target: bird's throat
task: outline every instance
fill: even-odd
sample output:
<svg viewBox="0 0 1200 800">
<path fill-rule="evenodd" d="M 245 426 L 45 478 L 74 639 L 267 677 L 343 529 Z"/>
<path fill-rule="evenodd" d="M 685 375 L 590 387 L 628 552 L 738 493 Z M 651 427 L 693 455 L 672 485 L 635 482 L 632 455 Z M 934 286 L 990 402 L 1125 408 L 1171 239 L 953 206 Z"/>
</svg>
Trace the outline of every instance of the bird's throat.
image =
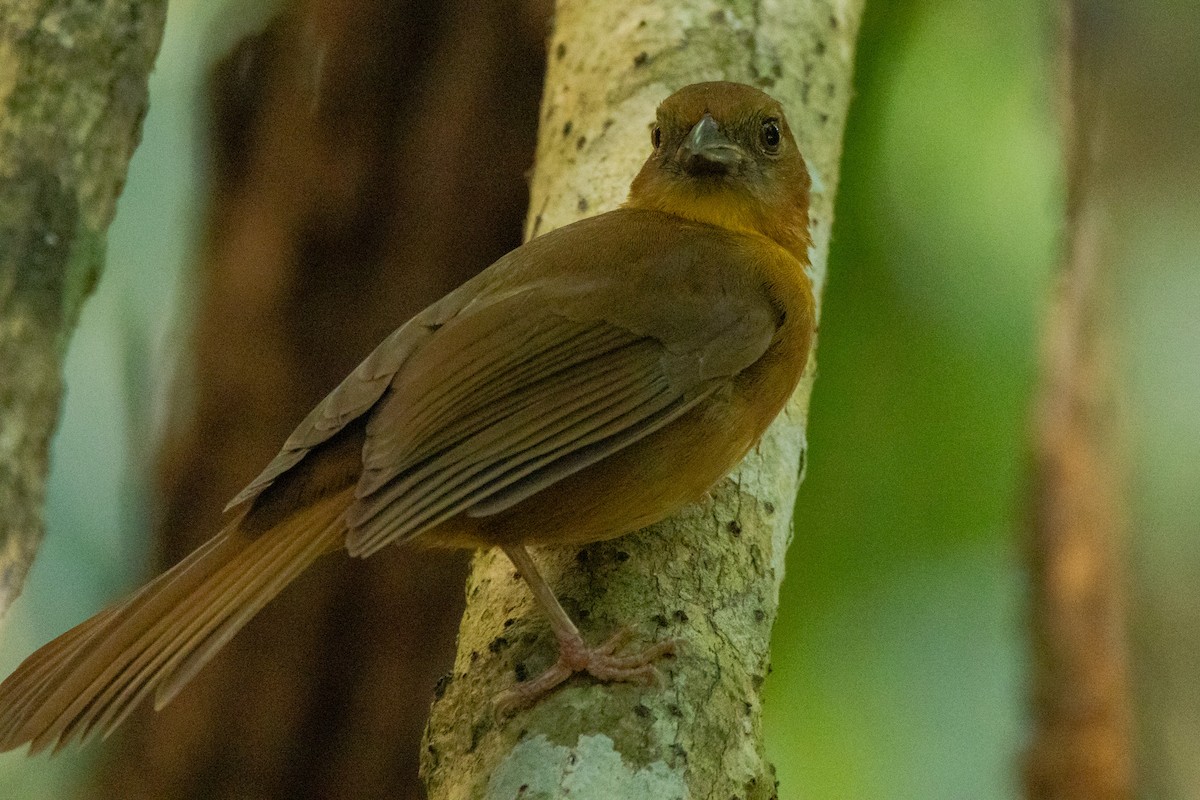
<svg viewBox="0 0 1200 800">
<path fill-rule="evenodd" d="M 682 196 L 675 192 L 655 192 L 643 197 L 631 197 L 625 206 L 668 213 L 691 221 L 720 227 L 740 234 L 767 237 L 803 261 L 807 261 L 807 250 L 811 243 L 808 234 L 806 210 L 798 209 L 790 214 L 769 213 L 757 202 L 726 192 L 715 192 Z"/>
</svg>

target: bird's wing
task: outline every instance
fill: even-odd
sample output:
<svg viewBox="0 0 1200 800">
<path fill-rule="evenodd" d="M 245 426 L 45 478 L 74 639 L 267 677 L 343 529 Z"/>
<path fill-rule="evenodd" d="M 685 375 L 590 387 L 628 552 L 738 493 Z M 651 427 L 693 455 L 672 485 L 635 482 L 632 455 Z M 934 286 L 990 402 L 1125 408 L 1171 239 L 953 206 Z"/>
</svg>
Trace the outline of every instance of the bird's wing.
<svg viewBox="0 0 1200 800">
<path fill-rule="evenodd" d="M 615 452 L 678 418 L 762 355 L 774 337 L 779 319 L 765 294 L 754 286 L 719 275 L 722 264 L 709 253 L 702 264 L 664 262 L 629 271 L 590 269 L 557 278 L 545 276 L 448 320 L 398 370 L 388 390 L 369 414 L 357 500 L 347 513 L 349 552 L 364 556 L 462 513 L 477 517 L 498 513 L 547 486 Z M 664 271 L 689 273 L 686 280 L 672 280 Z"/>
<path fill-rule="evenodd" d="M 670 423 L 763 355 L 781 322 L 764 288 L 746 280 L 742 254 L 727 236 L 677 223 L 639 228 L 636 212 L 613 212 L 554 231 L 518 249 L 396 331 L 306 417 L 265 470 L 230 503 L 230 507 L 251 500 L 355 419 L 365 419 L 366 437 L 355 501 L 346 516 L 349 552 L 365 556 L 391 542 L 406 539 L 460 513 L 481 516 L 496 513 Z"/>
<path fill-rule="evenodd" d="M 280 451 L 258 476 L 227 504 L 226 511 L 254 499 L 261 494 L 282 475 L 294 467 L 311 451 L 331 439 L 351 422 L 367 413 L 381 398 L 392 382 L 400 368 L 446 321 L 460 312 L 478 291 L 483 276 L 479 276 L 427 308 L 387 337 L 329 394 L 317 404 L 287 439 Z"/>
</svg>

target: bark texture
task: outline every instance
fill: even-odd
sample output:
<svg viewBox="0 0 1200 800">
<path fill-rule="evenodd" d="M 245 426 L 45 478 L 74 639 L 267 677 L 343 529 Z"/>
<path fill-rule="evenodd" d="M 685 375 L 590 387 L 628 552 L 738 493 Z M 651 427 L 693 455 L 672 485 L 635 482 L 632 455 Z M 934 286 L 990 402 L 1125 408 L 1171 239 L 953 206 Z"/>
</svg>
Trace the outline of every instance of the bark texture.
<svg viewBox="0 0 1200 800">
<path fill-rule="evenodd" d="M 1108 124 L 1097 79 L 1098 49 L 1078 24 L 1089 3 L 1067 0 L 1061 3 L 1062 84 L 1061 89 L 1062 135 L 1067 184 L 1066 237 L 1056 294 L 1045 329 L 1040 395 L 1036 409 L 1031 514 L 1032 621 L 1034 636 L 1033 710 L 1034 734 L 1025 761 L 1025 795 L 1032 800 L 1125 800 L 1134 796 L 1130 692 L 1126 650 L 1124 561 L 1127 513 L 1117 431 L 1121 428 L 1115 386 L 1111 247 L 1104 242 L 1111 211 L 1101 168 Z"/>
<path fill-rule="evenodd" d="M 0 5 L 0 615 L 18 595 L 43 535 L 42 513 L 50 440 L 60 407 L 62 359 L 80 308 L 101 273 L 106 235 L 147 108 L 147 81 L 160 43 L 165 16 L 165 0 L 1 0 Z"/>
<path fill-rule="evenodd" d="M 193 376 L 180 401 L 161 465 L 165 508 L 158 533 L 164 566 L 173 563 L 219 529 L 221 507 L 270 459 L 299 419 L 386 335 L 425 306 L 519 243 L 528 194 L 524 177 L 534 150 L 546 8 L 531 2 L 395 2 L 391 0 L 301 0 L 263 34 L 244 43 L 220 65 L 214 77 L 215 148 L 211 206 L 201 273 Z M 449 667 L 461 604 L 463 560 L 452 554 L 393 549 L 365 562 L 331 557 L 316 566 L 253 621 L 171 706 L 158 715 L 145 709 L 129 722 L 90 790 L 95 797 L 201 799 L 412 798 L 421 797 L 416 755 L 436 678 Z"/>
<path fill-rule="evenodd" d="M 634 626 L 640 640 L 674 635 L 685 642 L 678 658 L 660 663 L 664 684 L 659 690 L 574 679 L 532 708 L 502 720 L 493 714 L 491 698 L 519 678 L 542 671 L 555 655 L 554 638 L 503 554 L 489 551 L 475 556 L 454 671 L 442 681 L 426 734 L 422 771 L 433 800 L 532 798 L 774 798 L 775 776 L 763 753 L 760 688 L 770 666 L 768 649 L 804 453 L 804 431 L 814 368 L 813 362 L 790 405 L 739 469 L 713 489 L 711 500 L 637 534 L 582 549 L 539 549 L 534 557 L 587 638 L 597 642 L 622 623 Z M 812 175 L 813 278 L 818 297 L 823 283 L 861 2 L 584 2 L 560 0 L 550 41 L 527 236 L 618 206 L 648 150 L 655 105 L 680 86 L 703 80 L 728 79 L 757 85 L 783 102 Z"/>
</svg>

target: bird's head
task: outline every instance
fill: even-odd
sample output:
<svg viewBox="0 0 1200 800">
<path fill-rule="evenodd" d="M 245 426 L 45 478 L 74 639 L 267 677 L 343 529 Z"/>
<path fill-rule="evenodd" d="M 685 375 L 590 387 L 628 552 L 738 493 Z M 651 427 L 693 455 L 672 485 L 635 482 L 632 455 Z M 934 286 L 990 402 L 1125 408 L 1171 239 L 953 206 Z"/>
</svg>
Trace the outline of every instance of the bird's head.
<svg viewBox="0 0 1200 800">
<path fill-rule="evenodd" d="M 651 135 L 652 152 L 632 184 L 626 207 L 657 210 L 734 230 L 765 235 L 801 256 L 809 245 L 808 223 L 809 175 L 779 103 L 765 93 L 746 85 L 728 82 L 713 82 L 688 85 L 668 97 L 659 107 Z"/>
</svg>

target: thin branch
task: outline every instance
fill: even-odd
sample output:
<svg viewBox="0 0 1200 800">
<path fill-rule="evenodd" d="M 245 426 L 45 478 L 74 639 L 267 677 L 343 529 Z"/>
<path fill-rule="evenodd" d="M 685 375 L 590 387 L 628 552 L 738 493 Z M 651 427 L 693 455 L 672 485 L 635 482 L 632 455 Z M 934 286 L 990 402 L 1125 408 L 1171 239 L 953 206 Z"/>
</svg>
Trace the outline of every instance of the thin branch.
<svg viewBox="0 0 1200 800">
<path fill-rule="evenodd" d="M 1119 414 L 1114 399 L 1109 301 L 1110 278 L 1105 265 L 1106 204 L 1098 161 L 1105 131 L 1100 90 L 1078 22 L 1085 3 L 1065 0 L 1062 5 L 1062 131 L 1067 184 L 1065 245 L 1057 295 L 1046 324 L 1040 396 L 1036 410 L 1031 512 L 1032 621 L 1034 642 L 1033 711 L 1035 731 L 1025 762 L 1026 796 L 1032 800 L 1121 800 L 1134 796 L 1129 691 L 1126 658 L 1123 554 L 1126 531 L 1126 513 L 1115 431 Z"/>
</svg>

